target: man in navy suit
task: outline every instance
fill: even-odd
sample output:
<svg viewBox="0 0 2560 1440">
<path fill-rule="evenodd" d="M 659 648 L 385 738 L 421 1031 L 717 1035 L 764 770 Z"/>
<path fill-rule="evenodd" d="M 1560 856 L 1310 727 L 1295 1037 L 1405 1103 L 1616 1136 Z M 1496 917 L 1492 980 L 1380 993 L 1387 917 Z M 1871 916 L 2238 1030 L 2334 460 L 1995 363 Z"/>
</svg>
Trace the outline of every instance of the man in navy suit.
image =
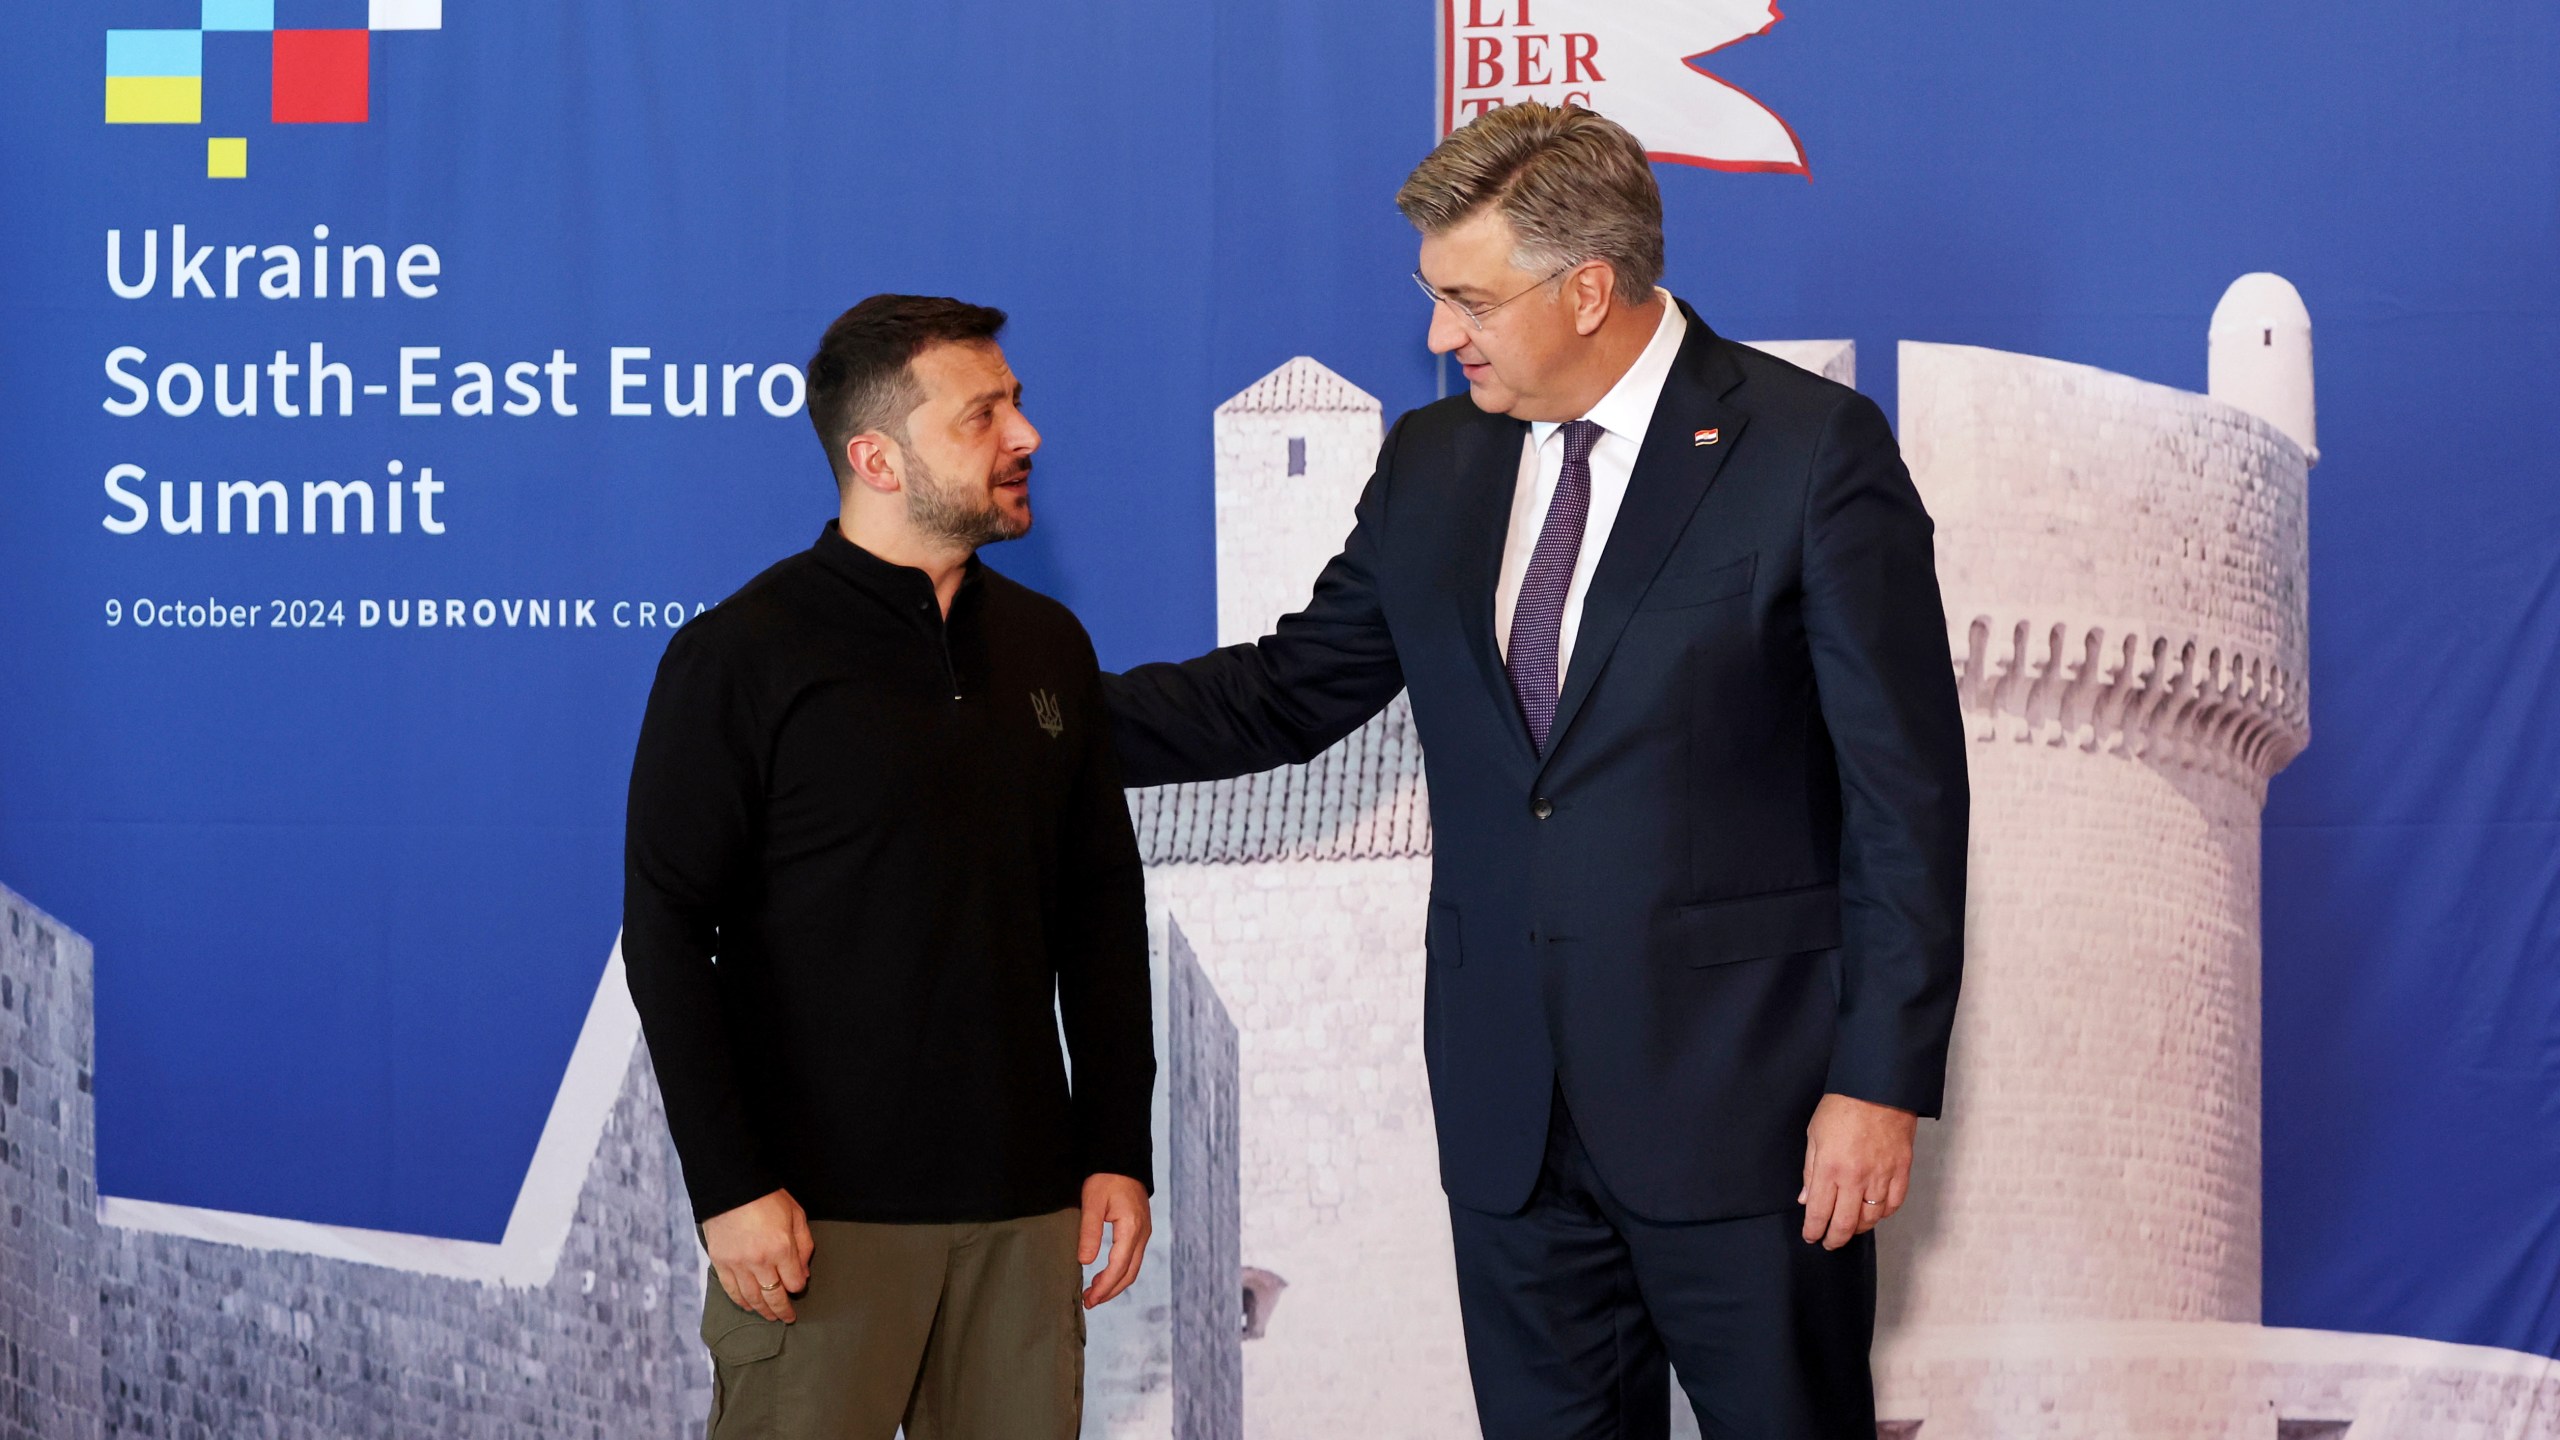
<svg viewBox="0 0 2560 1440">
<path fill-rule="evenodd" d="M 1873 1227 L 1904 1202 L 1917 1116 L 1937 1114 L 1959 976 L 1968 800 L 1964 744 L 1927 519 L 1880 410 L 1860 394 L 1724 339 L 1663 290 L 1660 198 L 1639 142 L 1597 114 L 1529 104 L 1493 109 L 1435 149 L 1397 196 L 1422 236 L 1417 282 L 1431 299 L 1430 349 L 1458 360 L 1470 392 L 1405 414 L 1388 434 L 1348 539 L 1305 605 L 1262 640 L 1108 681 L 1129 783 L 1208 780 L 1311 759 L 1409 690 L 1435 821 L 1425 1037 L 1473 1384 L 1485 1434 L 1505 1440 L 1664 1436 L 1673 1364 L 1708 1437 L 1872 1439 Z"/>
</svg>

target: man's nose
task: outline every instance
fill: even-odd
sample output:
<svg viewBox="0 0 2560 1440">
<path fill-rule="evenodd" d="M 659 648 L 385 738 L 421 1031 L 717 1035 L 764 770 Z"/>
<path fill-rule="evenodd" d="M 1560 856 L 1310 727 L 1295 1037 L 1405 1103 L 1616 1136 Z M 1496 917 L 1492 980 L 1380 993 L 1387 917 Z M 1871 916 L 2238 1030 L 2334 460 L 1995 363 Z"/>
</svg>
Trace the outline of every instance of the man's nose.
<svg viewBox="0 0 2560 1440">
<path fill-rule="evenodd" d="M 1026 417 L 1017 412 L 1014 418 L 1013 432 L 1009 437 L 1009 448 L 1027 456 L 1035 452 L 1042 444 L 1042 435 Z"/>
<path fill-rule="evenodd" d="M 1466 331 L 1450 312 L 1450 307 L 1444 302 L 1433 304 L 1427 335 L 1427 347 L 1433 354 L 1449 354 L 1463 346 L 1468 338 Z"/>
</svg>

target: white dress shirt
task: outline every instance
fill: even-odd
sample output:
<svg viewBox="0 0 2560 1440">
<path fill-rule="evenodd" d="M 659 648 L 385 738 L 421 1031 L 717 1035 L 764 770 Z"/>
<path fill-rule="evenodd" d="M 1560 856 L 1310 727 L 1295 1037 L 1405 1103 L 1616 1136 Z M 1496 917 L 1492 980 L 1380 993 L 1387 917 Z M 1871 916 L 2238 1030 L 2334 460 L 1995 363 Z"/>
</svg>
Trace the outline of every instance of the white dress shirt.
<svg viewBox="0 0 2560 1440">
<path fill-rule="evenodd" d="M 1562 615 L 1557 670 L 1559 684 L 1568 672 L 1589 584 L 1626 495 L 1635 464 L 1665 382 L 1686 334 L 1686 318 L 1668 292 L 1656 287 L 1664 312 L 1649 343 L 1615 385 L 1581 417 L 1603 427 L 1589 457 L 1591 492 L 1584 533 Z M 1520 592 L 1548 509 L 1560 481 L 1563 461 L 1562 422 L 1534 422 L 1524 440 L 1495 600 L 1496 635 L 1507 663 L 1509 638 Z"/>
</svg>

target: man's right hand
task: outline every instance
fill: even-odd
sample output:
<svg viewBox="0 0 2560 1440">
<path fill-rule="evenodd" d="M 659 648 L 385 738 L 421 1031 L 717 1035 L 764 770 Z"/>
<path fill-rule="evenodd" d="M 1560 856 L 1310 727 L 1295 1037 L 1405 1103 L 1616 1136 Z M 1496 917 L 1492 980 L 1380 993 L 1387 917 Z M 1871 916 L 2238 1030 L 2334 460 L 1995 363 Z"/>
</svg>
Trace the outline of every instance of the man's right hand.
<svg viewBox="0 0 2560 1440">
<path fill-rule="evenodd" d="M 814 1241 L 804 1212 L 786 1190 L 777 1190 L 703 1222 L 704 1243 L 718 1280 L 731 1300 L 744 1310 L 788 1324 L 797 1320 L 790 1296 L 805 1290 Z"/>
</svg>

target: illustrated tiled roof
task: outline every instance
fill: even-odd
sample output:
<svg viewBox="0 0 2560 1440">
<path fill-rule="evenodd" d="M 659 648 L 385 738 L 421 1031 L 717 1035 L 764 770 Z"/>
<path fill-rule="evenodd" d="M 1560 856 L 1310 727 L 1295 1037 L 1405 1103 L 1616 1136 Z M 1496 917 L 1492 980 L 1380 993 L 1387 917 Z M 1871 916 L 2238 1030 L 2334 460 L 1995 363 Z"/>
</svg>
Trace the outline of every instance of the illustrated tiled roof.
<svg viewBox="0 0 2560 1440">
<path fill-rule="evenodd" d="M 1385 711 L 1311 762 L 1223 781 L 1132 790 L 1129 797 L 1140 848 L 1146 863 L 1235 863 L 1290 859 L 1357 859 L 1428 855 L 1431 850 L 1431 831 L 1420 747 L 1407 698 L 1400 694 Z"/>
<path fill-rule="evenodd" d="M 1218 414 L 1325 411 L 1378 413 L 1380 405 L 1376 399 L 1314 359 L 1303 356 L 1293 358 L 1217 407 Z"/>
</svg>

